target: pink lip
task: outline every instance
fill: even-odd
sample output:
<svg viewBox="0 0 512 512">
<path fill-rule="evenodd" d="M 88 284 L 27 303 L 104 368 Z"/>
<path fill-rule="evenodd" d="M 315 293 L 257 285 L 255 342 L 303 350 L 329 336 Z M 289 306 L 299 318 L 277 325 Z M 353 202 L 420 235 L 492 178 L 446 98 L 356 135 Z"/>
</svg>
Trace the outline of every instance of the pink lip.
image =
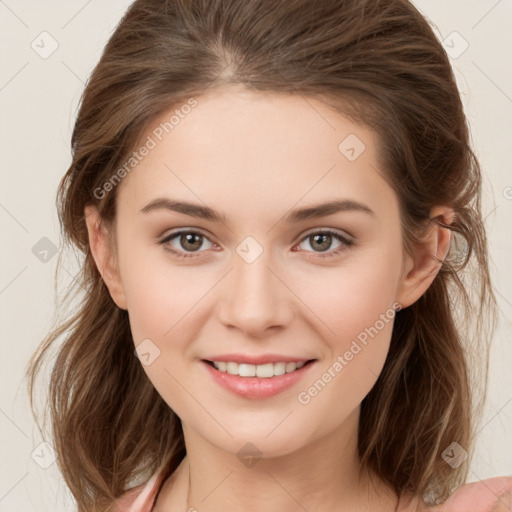
<svg viewBox="0 0 512 512">
<path fill-rule="evenodd" d="M 204 359 L 211 361 L 233 362 L 258 365 L 269 363 L 284 362 L 304 362 L 304 363 L 313 358 L 307 359 L 297 357 L 274 354 L 264 354 L 251 356 L 246 354 L 223 354 L 219 355 L 213 356 Z"/>
<path fill-rule="evenodd" d="M 203 360 L 201 362 L 206 368 L 214 380 L 226 389 L 240 396 L 251 399 L 260 399 L 269 398 L 278 394 L 290 388 L 298 382 L 309 370 L 315 363 L 314 361 L 292 372 L 281 375 L 268 378 L 250 377 L 241 377 L 237 375 L 231 375 L 226 372 L 222 372 Z M 218 360 L 226 361 L 224 358 Z"/>
</svg>

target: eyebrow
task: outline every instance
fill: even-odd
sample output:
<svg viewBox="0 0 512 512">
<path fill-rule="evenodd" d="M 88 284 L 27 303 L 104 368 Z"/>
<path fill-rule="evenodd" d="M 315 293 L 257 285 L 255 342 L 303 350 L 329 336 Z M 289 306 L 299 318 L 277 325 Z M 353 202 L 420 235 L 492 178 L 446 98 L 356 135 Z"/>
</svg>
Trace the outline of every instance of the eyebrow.
<svg viewBox="0 0 512 512">
<path fill-rule="evenodd" d="M 366 213 L 375 216 L 375 213 L 368 206 L 356 201 L 344 199 L 346 200 L 336 200 L 312 206 L 294 210 L 287 215 L 284 220 L 288 223 L 296 223 L 307 220 L 326 216 L 341 212 L 353 211 Z M 154 210 L 163 209 L 182 213 L 194 217 L 217 223 L 225 223 L 225 215 L 218 212 L 208 207 L 193 203 L 165 198 L 158 198 L 153 200 L 140 210 L 141 213 L 147 213 Z"/>
</svg>

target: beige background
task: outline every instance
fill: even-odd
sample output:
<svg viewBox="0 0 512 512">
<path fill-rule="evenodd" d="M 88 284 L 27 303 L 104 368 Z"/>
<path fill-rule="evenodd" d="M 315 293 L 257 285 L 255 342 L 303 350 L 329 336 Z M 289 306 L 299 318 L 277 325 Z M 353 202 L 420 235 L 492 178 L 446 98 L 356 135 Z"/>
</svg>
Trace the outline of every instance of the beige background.
<svg viewBox="0 0 512 512">
<path fill-rule="evenodd" d="M 54 274 L 56 259 L 50 249 L 61 242 L 54 203 L 57 184 L 70 162 L 70 135 L 79 98 L 85 82 L 115 25 L 131 0 L 45 0 L 0 0 L 0 40 L 2 55 L 0 74 L 1 144 L 0 224 L 1 228 L 0 302 L 2 355 L 0 362 L 0 511 L 72 511 L 73 505 L 51 457 L 51 447 L 43 444 L 30 414 L 23 375 L 28 358 L 49 328 L 54 314 Z M 475 2 L 460 0 L 416 0 L 416 5 L 436 26 L 440 38 L 447 41 L 472 128 L 474 143 L 485 173 L 485 214 L 490 237 L 494 279 L 502 314 L 493 349 L 490 370 L 489 397 L 470 474 L 471 481 L 512 473 L 512 283 L 510 222 L 512 218 L 512 164 L 510 119 L 512 115 L 512 0 L 479 0 Z M 75 260 L 65 263 L 67 283 L 75 274 L 77 269 Z M 39 252 L 49 250 L 46 262 L 40 260 L 32 251 Z"/>
</svg>

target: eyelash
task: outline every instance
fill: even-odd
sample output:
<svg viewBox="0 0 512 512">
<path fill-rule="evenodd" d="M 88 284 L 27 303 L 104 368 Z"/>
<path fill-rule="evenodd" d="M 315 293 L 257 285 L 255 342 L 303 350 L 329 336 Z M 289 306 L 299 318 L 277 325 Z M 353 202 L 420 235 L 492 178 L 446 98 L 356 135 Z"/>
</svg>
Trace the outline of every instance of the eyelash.
<svg viewBox="0 0 512 512">
<path fill-rule="evenodd" d="M 305 251 L 308 252 L 314 252 L 316 257 L 327 258 L 336 256 L 345 251 L 352 246 L 354 242 L 346 238 L 337 232 L 329 229 L 320 230 L 311 232 L 304 236 L 297 245 L 299 245 L 306 240 L 311 237 L 318 234 L 326 234 L 331 235 L 336 239 L 342 243 L 344 247 L 335 251 L 332 251 L 324 253 L 315 253 L 314 251 Z M 177 251 L 171 248 L 166 244 L 175 238 L 183 234 L 193 234 L 201 236 L 211 242 L 207 236 L 200 232 L 192 230 L 182 230 L 170 234 L 157 243 L 163 246 L 165 250 L 171 253 L 175 256 L 182 259 L 197 257 L 199 255 L 195 253 L 190 254 L 185 252 Z"/>
</svg>

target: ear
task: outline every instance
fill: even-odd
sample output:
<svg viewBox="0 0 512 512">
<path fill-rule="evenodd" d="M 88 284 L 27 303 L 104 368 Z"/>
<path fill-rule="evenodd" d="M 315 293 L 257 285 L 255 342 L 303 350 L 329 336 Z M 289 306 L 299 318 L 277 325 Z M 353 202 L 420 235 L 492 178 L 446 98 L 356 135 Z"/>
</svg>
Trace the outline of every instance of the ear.
<svg viewBox="0 0 512 512">
<path fill-rule="evenodd" d="M 97 267 L 106 285 L 113 300 L 119 308 L 127 310 L 127 302 L 114 252 L 111 236 L 102 222 L 98 211 L 95 206 L 86 206 L 84 211 L 88 234 L 91 252 Z"/>
<path fill-rule="evenodd" d="M 445 225 L 449 225 L 453 222 L 454 212 L 452 208 L 443 206 L 435 206 L 430 213 L 430 220 L 425 234 L 421 237 L 421 242 L 416 245 L 413 256 L 406 255 L 402 276 L 398 288 L 397 301 L 405 308 L 417 301 L 425 292 L 431 284 L 438 273 L 449 250 L 451 238 L 451 230 L 439 224 L 438 220 Z"/>
</svg>

